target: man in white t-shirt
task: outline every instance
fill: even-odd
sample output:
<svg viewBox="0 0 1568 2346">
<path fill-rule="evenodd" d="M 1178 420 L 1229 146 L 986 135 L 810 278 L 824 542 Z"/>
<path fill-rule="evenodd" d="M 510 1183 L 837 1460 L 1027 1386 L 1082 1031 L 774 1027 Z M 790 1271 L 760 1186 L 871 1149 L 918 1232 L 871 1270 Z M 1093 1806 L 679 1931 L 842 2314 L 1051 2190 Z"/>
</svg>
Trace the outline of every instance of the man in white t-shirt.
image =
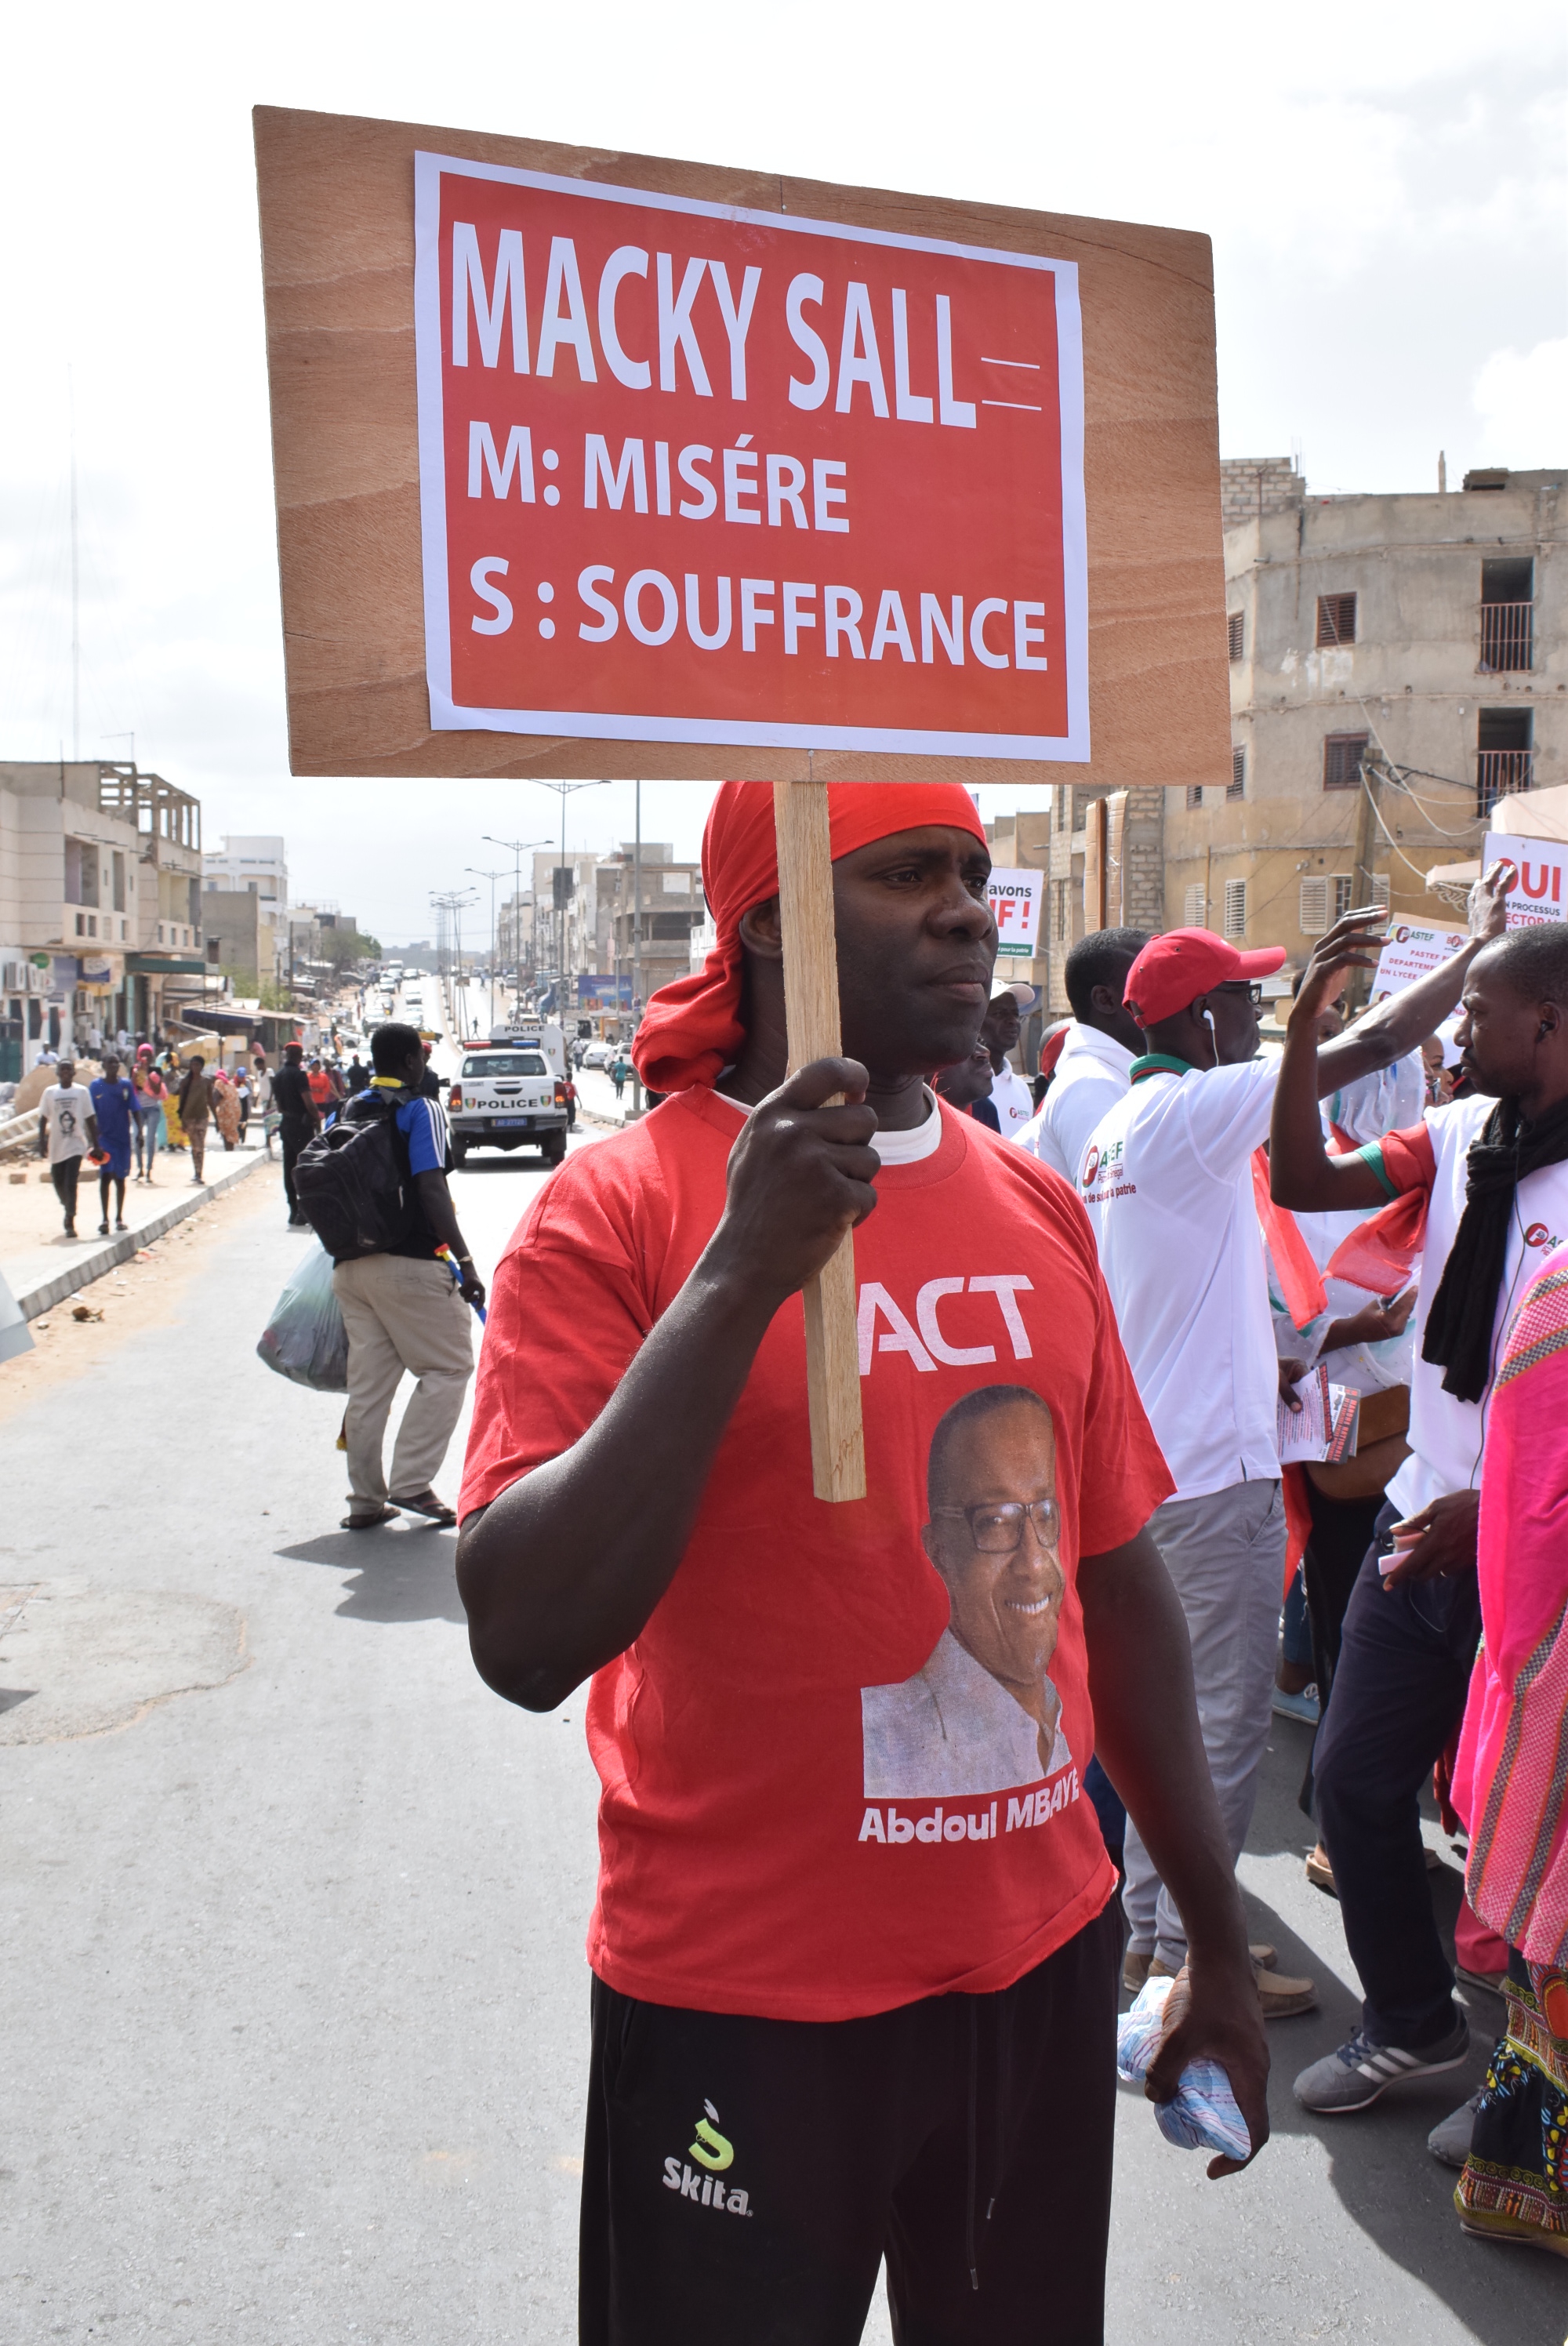
<svg viewBox="0 0 1568 2346">
<path fill-rule="evenodd" d="M 1244 953 L 1205 929 L 1182 929 L 1154 938 L 1130 968 L 1125 994 L 1149 1047 L 1131 1066 L 1131 1090 L 1095 1130 L 1077 1176 L 1135 1380 L 1178 1489 L 1151 1525 L 1186 1615 L 1206 1748 L 1235 1857 L 1246 1840 L 1270 1720 L 1286 1543 L 1277 1436 L 1278 1372 L 1253 1182 L 1253 1154 L 1266 1137 L 1279 1062 L 1259 1059 L 1257 981 L 1281 966 L 1283 948 Z M 1437 1024 L 1457 994 L 1478 939 L 1438 970 L 1387 1001 L 1319 1054 L 1315 1082 L 1323 1095 L 1405 1055 Z M 1135 1829 L 1125 1841 L 1128 1985 L 1180 1967 L 1187 1946 L 1181 1919 Z M 1313 1984 L 1261 1970 L 1257 1986 L 1265 2014 L 1280 2016 L 1312 2006 Z M 1356 916 L 1329 933 L 1342 945 L 1363 937 L 1375 912 Z"/>
<path fill-rule="evenodd" d="M 1132 1063 L 1144 1050 L 1141 1032 L 1123 1002 L 1127 972 L 1149 939 L 1146 930 L 1120 927 L 1091 933 L 1071 948 L 1064 970 L 1064 984 L 1074 1021 L 1058 1056 L 1053 1079 L 1037 1112 L 1018 1137 L 1020 1146 L 1069 1181 L 1075 1182 L 1086 1144 L 1101 1119 L 1128 1091 Z"/>
<path fill-rule="evenodd" d="M 1023 1014 L 1033 1005 L 1037 994 L 1033 986 L 999 976 L 993 984 L 990 1004 L 981 1028 L 981 1039 L 990 1054 L 993 1074 L 991 1096 L 1002 1138 L 1008 1141 L 1018 1137 L 1032 1120 L 1034 1112 L 1031 1087 L 1009 1063 L 1008 1054 L 1018 1046 Z"/>
<path fill-rule="evenodd" d="M 1296 2080 L 1298 2099 L 1321 2115 L 1364 2109 L 1394 2082 L 1459 2066 L 1468 2052 L 1468 2031 L 1432 1913 L 1419 1821 L 1418 1795 L 1462 1716 L 1480 1627 L 1475 1544 L 1486 1412 L 1501 1342 L 1532 1275 L 1568 1234 L 1568 925 L 1554 923 L 1512 932 L 1475 957 L 1466 977 L 1460 1036 L 1462 1063 L 1480 1096 L 1427 1108 L 1421 1121 L 1343 1157 L 1328 1158 L 1316 1115 L 1313 1014 L 1338 965 L 1332 938 L 1315 951 L 1291 1021 L 1271 1127 L 1271 1188 L 1278 1203 L 1312 1211 L 1383 1205 L 1390 1215 L 1386 1244 L 1420 1249 L 1408 1457 L 1393 1479 L 1345 1617 L 1339 1660 L 1313 1761 L 1319 1812 L 1364 2000 L 1361 2029 Z"/>
<path fill-rule="evenodd" d="M 75 1219 L 80 1167 L 87 1151 L 97 1145 L 97 1121 L 88 1087 L 76 1084 L 75 1065 L 68 1060 L 58 1063 L 57 1080 L 44 1090 L 39 1104 L 38 1154 L 48 1158 L 52 1182 L 63 1210 L 65 1236 L 76 1238 Z"/>
</svg>

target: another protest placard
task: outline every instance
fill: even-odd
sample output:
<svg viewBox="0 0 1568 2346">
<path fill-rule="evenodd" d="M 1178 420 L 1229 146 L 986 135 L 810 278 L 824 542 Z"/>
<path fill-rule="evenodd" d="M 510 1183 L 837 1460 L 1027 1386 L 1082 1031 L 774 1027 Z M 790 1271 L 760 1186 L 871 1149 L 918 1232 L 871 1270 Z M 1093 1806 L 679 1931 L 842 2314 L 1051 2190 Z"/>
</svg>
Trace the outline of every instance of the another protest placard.
<svg viewBox="0 0 1568 2346">
<path fill-rule="evenodd" d="M 1482 848 L 1481 869 L 1486 872 L 1499 859 L 1507 865 L 1507 922 L 1509 928 L 1562 921 L 1568 916 L 1568 889 L 1564 877 L 1568 863 L 1568 843 L 1497 833 L 1488 833 Z"/>
<path fill-rule="evenodd" d="M 1464 945 L 1466 933 L 1463 928 L 1452 929 L 1402 923 L 1391 930 L 1380 952 L 1369 998 L 1374 1005 L 1436 968 Z"/>
<path fill-rule="evenodd" d="M 988 901 L 999 933 L 999 957 L 1032 959 L 1036 948 L 1046 874 L 1036 869 L 993 868 L 987 885 Z"/>
</svg>

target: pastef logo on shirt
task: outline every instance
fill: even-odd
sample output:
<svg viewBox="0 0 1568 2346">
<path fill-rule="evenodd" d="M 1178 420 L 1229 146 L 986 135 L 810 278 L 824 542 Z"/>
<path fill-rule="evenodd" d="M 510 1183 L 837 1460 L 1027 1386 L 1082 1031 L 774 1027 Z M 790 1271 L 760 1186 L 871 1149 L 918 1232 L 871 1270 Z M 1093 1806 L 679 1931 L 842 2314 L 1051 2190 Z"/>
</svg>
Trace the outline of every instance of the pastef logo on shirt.
<svg viewBox="0 0 1568 2346">
<path fill-rule="evenodd" d="M 1558 1237 L 1551 1231 L 1548 1225 L 1539 1222 L 1532 1224 L 1523 1233 L 1523 1241 L 1525 1246 L 1533 1250 L 1553 1251 L 1562 1242 Z"/>
<path fill-rule="evenodd" d="M 663 2187 L 705 2207 L 743 2216 L 751 2214 L 747 2188 L 728 2187 L 720 2178 L 734 2165 L 735 2147 L 718 2129 L 718 2114 L 711 2101 L 704 2098 L 703 2108 L 706 2115 L 697 2118 L 695 2127 L 696 2138 L 688 2147 L 686 2157 L 708 2171 L 706 2177 L 694 2173 L 691 2166 L 676 2157 L 667 2156 L 663 2162 Z"/>
</svg>

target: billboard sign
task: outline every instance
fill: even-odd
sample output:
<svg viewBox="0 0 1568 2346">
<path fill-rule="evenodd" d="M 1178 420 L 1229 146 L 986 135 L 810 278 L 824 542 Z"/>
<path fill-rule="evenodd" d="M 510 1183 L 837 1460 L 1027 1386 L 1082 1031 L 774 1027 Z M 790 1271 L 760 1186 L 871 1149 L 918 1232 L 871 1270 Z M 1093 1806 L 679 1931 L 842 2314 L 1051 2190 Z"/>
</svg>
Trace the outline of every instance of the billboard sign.
<svg viewBox="0 0 1568 2346">
<path fill-rule="evenodd" d="M 1083 374 L 1076 264 L 1031 254 L 732 206 L 419 150 L 415 157 L 415 313 L 426 668 L 432 727 L 576 738 L 1058 760 L 1088 759 L 1086 546 L 1083 477 Z"/>
<path fill-rule="evenodd" d="M 1466 941 L 1466 931 L 1402 923 L 1390 929 L 1379 958 L 1372 983 L 1370 1000 L 1376 1003 L 1433 970 L 1461 949 Z"/>
</svg>

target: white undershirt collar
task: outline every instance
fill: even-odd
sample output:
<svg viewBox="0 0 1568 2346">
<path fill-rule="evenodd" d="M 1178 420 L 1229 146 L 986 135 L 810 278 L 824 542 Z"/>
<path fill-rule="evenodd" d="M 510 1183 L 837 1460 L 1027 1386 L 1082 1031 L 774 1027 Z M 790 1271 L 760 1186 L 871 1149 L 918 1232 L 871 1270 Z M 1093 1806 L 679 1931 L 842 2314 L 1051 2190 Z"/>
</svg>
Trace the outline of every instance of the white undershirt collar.
<svg viewBox="0 0 1568 2346">
<path fill-rule="evenodd" d="M 871 1142 L 883 1167 L 915 1164 L 935 1154 L 942 1142 L 942 1119 L 935 1096 L 928 1085 L 921 1087 L 928 1109 L 923 1122 L 912 1129 L 879 1132 Z M 743 1118 L 751 1113 L 750 1107 L 716 1090 L 713 1096 L 733 1108 Z"/>
</svg>

